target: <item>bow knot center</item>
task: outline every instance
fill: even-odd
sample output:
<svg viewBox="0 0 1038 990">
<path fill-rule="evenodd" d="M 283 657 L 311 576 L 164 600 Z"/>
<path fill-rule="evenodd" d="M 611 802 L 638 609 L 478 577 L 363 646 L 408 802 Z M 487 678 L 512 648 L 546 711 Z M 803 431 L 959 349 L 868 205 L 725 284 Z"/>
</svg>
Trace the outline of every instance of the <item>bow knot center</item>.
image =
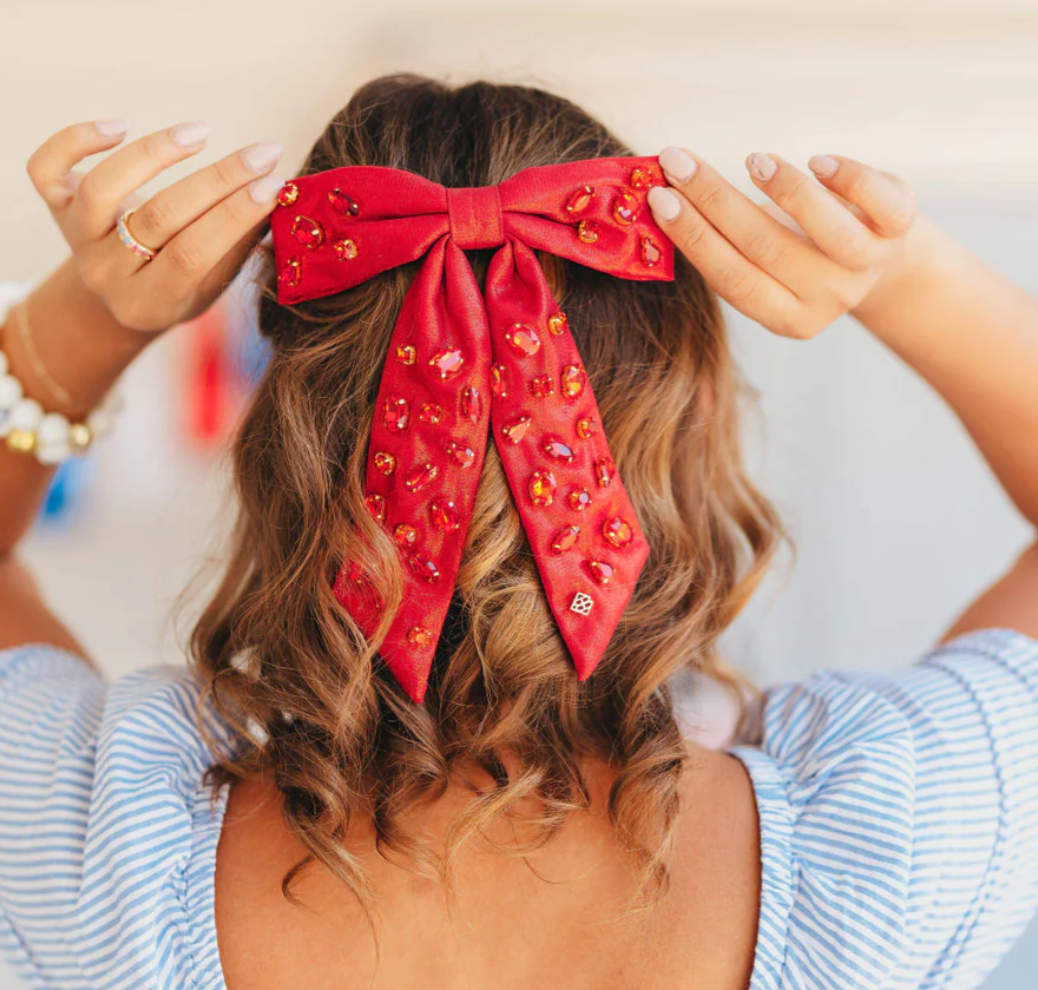
<svg viewBox="0 0 1038 990">
<path fill-rule="evenodd" d="M 498 186 L 462 188 L 447 188 L 447 206 L 452 238 L 460 249 L 475 249 L 499 247 L 505 243 L 502 210 Z"/>
</svg>

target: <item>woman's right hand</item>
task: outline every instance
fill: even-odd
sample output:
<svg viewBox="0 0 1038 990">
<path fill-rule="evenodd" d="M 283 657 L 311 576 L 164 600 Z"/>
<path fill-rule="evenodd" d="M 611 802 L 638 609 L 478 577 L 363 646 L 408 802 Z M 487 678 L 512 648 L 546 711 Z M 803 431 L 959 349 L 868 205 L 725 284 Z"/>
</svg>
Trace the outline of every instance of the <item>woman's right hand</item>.
<svg viewBox="0 0 1038 990">
<path fill-rule="evenodd" d="M 780 336 L 811 339 L 841 316 L 859 306 L 883 278 L 898 270 L 906 254 L 905 243 L 916 216 L 914 196 L 901 180 L 850 159 L 819 156 L 809 162 L 817 182 L 776 156 L 756 154 L 746 159 L 751 178 L 779 209 L 755 204 L 704 161 L 680 148 L 665 148 L 658 157 L 670 187 L 654 187 L 647 198 L 655 220 L 718 295 L 747 316 Z"/>
</svg>

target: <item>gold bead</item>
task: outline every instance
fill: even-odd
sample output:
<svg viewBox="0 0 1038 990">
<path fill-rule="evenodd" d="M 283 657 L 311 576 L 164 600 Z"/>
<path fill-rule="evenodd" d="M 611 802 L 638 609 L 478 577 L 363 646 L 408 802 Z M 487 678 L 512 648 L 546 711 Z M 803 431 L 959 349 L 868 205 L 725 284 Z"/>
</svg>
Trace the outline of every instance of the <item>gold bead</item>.
<svg viewBox="0 0 1038 990">
<path fill-rule="evenodd" d="M 36 436 L 32 431 L 16 430 L 12 430 L 5 439 L 10 450 L 22 453 L 30 453 L 34 450 L 36 443 Z"/>
<path fill-rule="evenodd" d="M 93 439 L 92 433 L 89 427 L 84 423 L 75 423 L 70 426 L 70 431 L 69 438 L 71 447 L 75 450 L 82 451 L 89 447 Z"/>
</svg>

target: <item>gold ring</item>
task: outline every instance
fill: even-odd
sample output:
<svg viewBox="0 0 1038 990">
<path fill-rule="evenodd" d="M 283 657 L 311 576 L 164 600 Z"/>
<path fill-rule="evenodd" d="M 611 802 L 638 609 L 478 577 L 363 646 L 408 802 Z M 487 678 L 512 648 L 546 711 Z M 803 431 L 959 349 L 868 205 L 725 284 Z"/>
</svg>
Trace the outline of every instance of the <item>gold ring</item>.
<svg viewBox="0 0 1038 990">
<path fill-rule="evenodd" d="M 124 209 L 119 215 L 117 221 L 117 231 L 121 242 L 136 255 L 148 262 L 154 258 L 156 251 L 139 242 L 129 231 L 127 221 L 136 211 L 136 207 Z"/>
</svg>

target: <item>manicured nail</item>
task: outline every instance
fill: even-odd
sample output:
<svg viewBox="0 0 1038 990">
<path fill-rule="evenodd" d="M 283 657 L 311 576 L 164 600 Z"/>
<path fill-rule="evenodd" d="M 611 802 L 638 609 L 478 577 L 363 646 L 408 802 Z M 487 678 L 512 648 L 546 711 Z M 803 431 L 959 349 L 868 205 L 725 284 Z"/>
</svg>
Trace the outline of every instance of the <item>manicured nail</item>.
<svg viewBox="0 0 1038 990">
<path fill-rule="evenodd" d="M 210 126 L 204 122 L 194 122 L 177 125 L 170 130 L 171 139 L 179 146 L 183 148 L 190 148 L 203 144 L 210 132 Z"/>
<path fill-rule="evenodd" d="M 684 149 L 671 146 L 663 149 L 658 156 L 658 160 L 661 167 L 670 177 L 680 183 L 687 182 L 694 175 L 698 165 Z"/>
<path fill-rule="evenodd" d="M 281 144 L 277 142 L 259 142 L 251 145 L 242 150 L 241 155 L 246 167 L 256 173 L 264 173 L 270 170 L 279 160 L 284 152 Z"/>
<path fill-rule="evenodd" d="M 275 197 L 284 184 L 285 179 L 275 174 L 270 174 L 254 181 L 249 186 L 249 192 L 252 199 L 259 204 L 266 204 Z"/>
<path fill-rule="evenodd" d="M 667 188 L 660 186 L 654 186 L 648 191 L 647 200 L 655 216 L 666 221 L 671 221 L 677 218 L 681 210 L 681 205 L 677 195 Z"/>
<path fill-rule="evenodd" d="M 104 137 L 113 137 L 126 134 L 130 130 L 130 125 L 129 121 L 122 119 L 114 119 L 110 120 L 95 121 L 95 127 L 99 134 Z"/>
<path fill-rule="evenodd" d="M 768 155 L 761 153 L 754 153 L 749 155 L 746 161 L 746 166 L 751 175 L 760 182 L 768 182 L 775 174 L 778 167 L 775 161 Z"/>
<path fill-rule="evenodd" d="M 809 159 L 808 166 L 813 173 L 818 177 L 822 179 L 827 179 L 832 177 L 838 169 L 840 164 L 838 160 L 828 155 L 816 155 Z"/>
</svg>

